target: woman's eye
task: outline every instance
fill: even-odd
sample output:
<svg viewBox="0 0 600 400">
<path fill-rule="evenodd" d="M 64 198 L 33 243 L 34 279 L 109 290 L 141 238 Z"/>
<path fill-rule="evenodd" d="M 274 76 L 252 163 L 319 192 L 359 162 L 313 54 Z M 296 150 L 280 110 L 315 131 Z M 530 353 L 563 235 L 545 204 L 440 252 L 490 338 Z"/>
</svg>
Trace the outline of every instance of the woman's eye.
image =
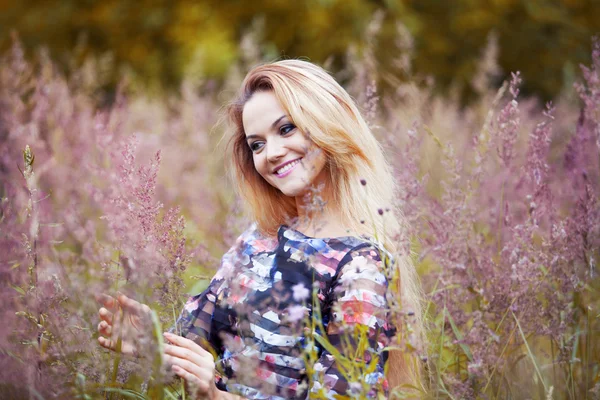
<svg viewBox="0 0 600 400">
<path fill-rule="evenodd" d="M 255 152 L 259 150 L 261 148 L 260 143 L 261 142 L 255 142 L 251 143 L 249 147 L 250 147 L 251 151 Z"/>
<path fill-rule="evenodd" d="M 294 126 L 296 125 L 291 124 L 288 124 L 281 126 L 280 131 L 282 134 L 286 134 L 290 132 L 297 127 Z"/>
</svg>

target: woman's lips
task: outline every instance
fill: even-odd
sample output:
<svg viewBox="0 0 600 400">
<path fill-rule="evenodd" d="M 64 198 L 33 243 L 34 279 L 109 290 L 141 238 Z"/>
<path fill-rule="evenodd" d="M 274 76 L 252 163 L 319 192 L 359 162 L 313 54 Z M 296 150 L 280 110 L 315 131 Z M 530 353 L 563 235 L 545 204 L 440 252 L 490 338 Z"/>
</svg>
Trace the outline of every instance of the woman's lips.
<svg viewBox="0 0 600 400">
<path fill-rule="evenodd" d="M 275 173 L 276 176 L 280 178 L 286 177 L 288 175 L 300 164 L 301 160 L 301 158 L 297 159 L 287 165 L 292 165 L 291 167 L 281 174 Z M 282 167 L 285 168 L 285 167 L 286 166 Z"/>
</svg>

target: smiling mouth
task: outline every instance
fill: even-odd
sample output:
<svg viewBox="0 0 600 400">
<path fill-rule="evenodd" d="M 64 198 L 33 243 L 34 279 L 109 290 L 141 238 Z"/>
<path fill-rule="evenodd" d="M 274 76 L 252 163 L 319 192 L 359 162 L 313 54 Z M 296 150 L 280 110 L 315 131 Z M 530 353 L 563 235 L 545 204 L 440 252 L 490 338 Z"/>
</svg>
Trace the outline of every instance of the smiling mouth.
<svg viewBox="0 0 600 400">
<path fill-rule="evenodd" d="M 299 163 L 300 165 L 301 158 L 298 159 L 288 164 L 287 164 L 283 167 L 275 171 L 275 175 L 279 177 L 284 177 L 288 175 Z"/>
</svg>

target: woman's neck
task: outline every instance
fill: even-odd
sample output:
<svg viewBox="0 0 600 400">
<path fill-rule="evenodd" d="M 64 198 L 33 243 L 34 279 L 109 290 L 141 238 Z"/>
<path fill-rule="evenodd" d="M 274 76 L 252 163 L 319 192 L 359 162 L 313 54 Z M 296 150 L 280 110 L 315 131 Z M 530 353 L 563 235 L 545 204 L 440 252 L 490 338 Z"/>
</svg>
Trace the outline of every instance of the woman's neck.
<svg viewBox="0 0 600 400">
<path fill-rule="evenodd" d="M 348 228 L 344 226 L 338 221 L 326 221 L 328 222 L 322 221 L 315 224 L 299 224 L 295 229 L 300 232 L 309 237 L 318 238 L 331 238 L 336 237 L 351 236 L 352 232 Z"/>
<path fill-rule="evenodd" d="M 341 212 L 335 205 L 331 196 L 326 195 L 323 190 L 311 189 L 305 196 L 296 196 L 296 205 L 298 213 L 298 219 L 294 228 L 310 237 L 336 237 L 345 236 L 350 234 Z"/>
</svg>

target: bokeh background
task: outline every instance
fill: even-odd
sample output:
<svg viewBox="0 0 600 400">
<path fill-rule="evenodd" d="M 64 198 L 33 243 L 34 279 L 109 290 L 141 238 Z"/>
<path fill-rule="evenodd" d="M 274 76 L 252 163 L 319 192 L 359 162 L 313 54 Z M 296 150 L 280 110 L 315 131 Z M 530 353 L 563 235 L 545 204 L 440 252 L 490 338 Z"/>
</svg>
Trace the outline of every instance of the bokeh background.
<svg viewBox="0 0 600 400">
<path fill-rule="evenodd" d="M 327 64 L 334 73 L 342 70 L 348 62 L 349 48 L 360 53 L 367 44 L 369 26 L 376 12 L 382 12 L 372 50 L 382 79 L 389 83 L 406 77 L 398 64 L 398 24 L 402 24 L 414 38 L 414 71 L 435 78 L 437 91 L 446 92 L 456 84 L 461 93 L 468 96 L 473 93 L 471 81 L 490 35 L 495 35 L 498 47 L 499 83 L 512 71 L 521 71 L 526 78 L 523 88 L 524 94 L 536 94 L 547 100 L 573 83 L 579 64 L 590 61 L 590 38 L 600 30 L 600 3 L 596 0 L 456 0 L 445 2 L 434 0 L 310 0 L 303 1 L 259 0 L 254 1 L 188 0 L 157 1 L 117 0 L 96 1 L 76 0 L 49 1 L 39 0 L 14 1 L 2 0 L 0 4 L 0 50 L 6 51 L 11 45 L 10 32 L 17 32 L 26 49 L 31 50 L 46 46 L 54 60 L 67 69 L 82 62 L 89 55 L 105 57 L 106 84 L 112 87 L 124 72 L 155 89 L 174 89 L 184 79 L 209 79 L 219 84 L 223 82 L 232 66 L 243 58 L 244 37 L 251 34 L 258 45 L 260 59 L 271 60 L 282 57 L 303 57 L 320 64 Z"/>
</svg>

